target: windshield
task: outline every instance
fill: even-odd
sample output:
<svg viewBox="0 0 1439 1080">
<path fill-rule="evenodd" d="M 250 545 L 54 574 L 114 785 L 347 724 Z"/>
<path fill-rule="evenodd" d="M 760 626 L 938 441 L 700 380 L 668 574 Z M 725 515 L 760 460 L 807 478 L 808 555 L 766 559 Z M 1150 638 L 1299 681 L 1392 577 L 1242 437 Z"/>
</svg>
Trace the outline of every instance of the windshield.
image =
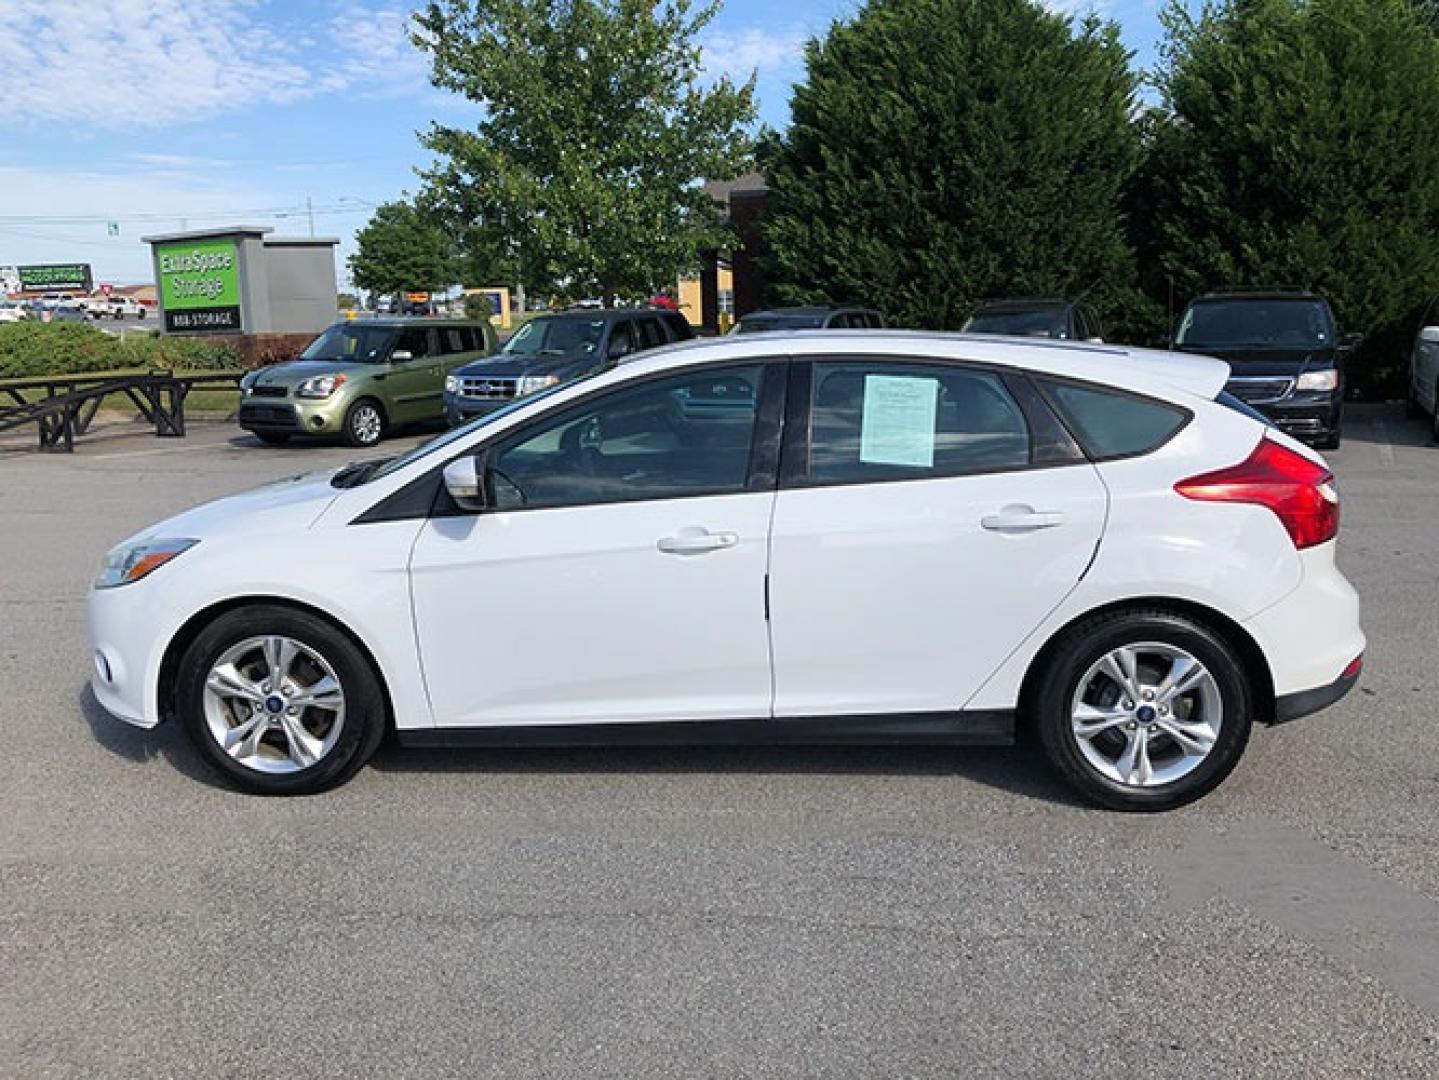
<svg viewBox="0 0 1439 1080">
<path fill-rule="evenodd" d="M 412 462 L 441 450 L 460 440 L 479 429 L 507 416 L 518 409 L 529 405 L 591 377 L 594 372 L 579 377 L 515 399 L 492 412 L 483 414 L 468 422 L 417 446 L 399 456 L 377 462 L 378 467 L 363 477 L 352 479 L 343 486 L 354 486 L 388 475 Z"/>
<path fill-rule="evenodd" d="M 1014 336 L 1038 336 L 1063 339 L 1069 337 L 1067 311 L 1064 307 L 1010 311 L 980 311 L 963 326 L 964 332 Z"/>
<path fill-rule="evenodd" d="M 605 320 L 577 318 L 539 318 L 526 323 L 505 345 L 501 351 L 509 355 L 537 355 L 542 354 L 587 356 L 596 350 L 603 335 Z"/>
<path fill-rule="evenodd" d="M 397 330 L 391 327 L 364 326 L 352 324 L 341 324 L 330 328 L 308 346 L 300 355 L 301 360 L 321 360 L 378 363 L 385 362 Z"/>
<path fill-rule="evenodd" d="M 824 328 L 824 315 L 757 315 L 745 317 L 737 326 L 735 332 L 740 334 Z"/>
<path fill-rule="evenodd" d="M 1185 314 L 1176 336 L 1176 344 L 1193 348 L 1312 348 L 1329 346 L 1333 340 L 1333 331 L 1326 306 L 1320 301 L 1298 298 L 1276 298 L 1203 301 L 1192 304 Z"/>
</svg>

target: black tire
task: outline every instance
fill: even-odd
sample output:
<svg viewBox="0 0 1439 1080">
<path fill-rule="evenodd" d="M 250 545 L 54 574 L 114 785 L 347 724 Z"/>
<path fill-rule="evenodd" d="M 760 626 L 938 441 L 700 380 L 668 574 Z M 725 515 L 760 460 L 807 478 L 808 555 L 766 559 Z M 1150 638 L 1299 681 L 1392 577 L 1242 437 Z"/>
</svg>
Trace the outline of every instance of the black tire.
<svg viewBox="0 0 1439 1080">
<path fill-rule="evenodd" d="M 347 446 L 360 448 L 374 447 L 383 439 L 386 427 L 384 411 L 377 401 L 367 398 L 362 398 L 351 404 L 346 412 L 343 423 L 342 437 Z"/>
<path fill-rule="evenodd" d="M 144 320 L 146 317 L 146 312 L 144 308 L 141 308 L 136 315 L 139 320 Z"/>
<path fill-rule="evenodd" d="M 1236 652 L 1213 630 L 1187 617 L 1160 609 L 1116 612 L 1098 615 L 1075 626 L 1049 651 L 1026 694 L 1025 710 L 1052 765 L 1071 786 L 1091 801 L 1105 807 L 1125 811 L 1160 811 L 1175 808 L 1201 798 L 1224 780 L 1239 761 L 1250 735 L 1253 704 L 1244 666 Z M 1222 705 L 1218 736 L 1208 754 L 1192 771 L 1171 782 L 1145 787 L 1122 783 L 1098 771 L 1081 750 L 1072 726 L 1071 707 L 1081 679 L 1107 653 L 1122 646 L 1152 642 L 1179 647 L 1203 664 L 1213 677 Z"/>
<path fill-rule="evenodd" d="M 264 444 L 275 446 L 281 446 L 287 444 L 290 440 L 292 434 L 285 432 L 263 431 L 252 431 L 251 433 Z"/>
<path fill-rule="evenodd" d="M 325 790 L 347 781 L 374 754 L 387 728 L 384 689 L 368 659 L 349 637 L 324 620 L 305 611 L 278 605 L 256 604 L 226 611 L 200 632 L 183 655 L 177 674 L 174 710 L 191 741 L 205 761 L 242 790 L 263 795 L 305 795 Z M 275 774 L 258 771 L 232 758 L 217 742 L 205 713 L 205 684 L 213 665 L 229 648 L 250 638 L 279 634 L 302 644 L 322 656 L 332 668 L 344 694 L 344 720 L 331 748 L 316 763 L 292 772 Z M 273 738 L 276 746 L 283 745 L 278 732 Z"/>
</svg>

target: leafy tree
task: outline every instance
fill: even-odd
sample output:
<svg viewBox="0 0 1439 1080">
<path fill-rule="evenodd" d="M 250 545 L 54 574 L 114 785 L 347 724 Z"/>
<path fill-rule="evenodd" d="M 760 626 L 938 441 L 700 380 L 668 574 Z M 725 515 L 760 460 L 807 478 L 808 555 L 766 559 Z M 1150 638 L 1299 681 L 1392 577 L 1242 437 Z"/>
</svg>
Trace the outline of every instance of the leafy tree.
<svg viewBox="0 0 1439 1080">
<path fill-rule="evenodd" d="M 1139 161 L 1139 145 L 1130 121 L 1137 81 L 1114 24 L 1088 17 L 1076 24 L 1030 0 L 873 0 L 849 23 L 835 23 L 827 38 L 807 46 L 807 80 L 793 93 L 793 124 L 785 136 L 768 138 L 761 150 L 772 192 L 765 220 L 769 276 L 776 299 L 784 302 L 863 301 L 882 307 L 897 323 L 928 328 L 956 328 L 980 298 L 1004 295 L 1071 295 L 1094 286 L 1093 300 L 1111 320 L 1132 294 L 1133 264 L 1120 210 L 1122 192 Z"/>
<path fill-rule="evenodd" d="M 1150 291 L 1159 298 L 1169 275 L 1182 297 L 1214 288 L 1293 285 L 1314 288 L 1332 300 L 1343 328 L 1372 335 L 1352 374 L 1372 391 L 1396 374 L 1410 315 L 1439 285 L 1439 40 L 1422 30 L 1427 17 L 1407 0 L 1225 0 L 1193 14 L 1176 2 L 1164 14 L 1168 35 L 1164 62 L 1157 79 L 1163 105 L 1152 117 L 1149 164 L 1137 189 Z"/>
<path fill-rule="evenodd" d="M 391 295 L 405 291 L 442 291 L 454 284 L 459 276 L 454 243 L 433 215 L 411 202 L 397 201 L 379 205 L 368 224 L 356 234 L 357 251 L 349 257 L 349 265 L 355 285 L 360 289 L 383 295 Z"/>
<path fill-rule="evenodd" d="M 351 310 L 359 308 L 359 299 L 355 294 L 347 292 L 339 292 L 337 298 L 337 306 L 339 310 Z"/>
<path fill-rule="evenodd" d="M 641 297 L 694 261 L 696 248 L 723 242 L 721 223 L 701 181 L 736 177 L 748 166 L 751 147 L 745 131 L 754 119 L 753 81 L 737 87 L 726 79 L 702 87 L 698 34 L 716 14 L 719 2 L 673 0 L 435 0 L 416 15 L 416 43 L 431 54 L 434 85 L 466 96 L 484 111 L 472 130 L 435 124 L 421 138 L 440 160 L 426 174 L 429 198 L 441 209 L 465 250 L 484 260 L 503 279 L 570 296 Z"/>
</svg>

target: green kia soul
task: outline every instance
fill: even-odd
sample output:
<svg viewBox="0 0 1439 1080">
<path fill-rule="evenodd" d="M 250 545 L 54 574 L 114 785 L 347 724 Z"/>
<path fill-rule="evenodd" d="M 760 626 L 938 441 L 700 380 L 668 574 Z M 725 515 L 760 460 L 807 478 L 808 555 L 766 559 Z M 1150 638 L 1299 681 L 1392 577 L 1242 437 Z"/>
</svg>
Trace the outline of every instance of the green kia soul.
<svg viewBox="0 0 1439 1080">
<path fill-rule="evenodd" d="M 283 444 L 295 435 L 339 435 L 351 446 L 367 447 L 377 444 L 389 430 L 408 423 L 443 421 L 443 393 L 446 374 L 456 367 L 497 351 L 495 329 L 487 322 L 429 318 L 392 318 L 343 321 L 330 327 L 305 349 L 298 359 L 251 372 L 242 379 L 239 425 L 268 444 Z"/>
</svg>

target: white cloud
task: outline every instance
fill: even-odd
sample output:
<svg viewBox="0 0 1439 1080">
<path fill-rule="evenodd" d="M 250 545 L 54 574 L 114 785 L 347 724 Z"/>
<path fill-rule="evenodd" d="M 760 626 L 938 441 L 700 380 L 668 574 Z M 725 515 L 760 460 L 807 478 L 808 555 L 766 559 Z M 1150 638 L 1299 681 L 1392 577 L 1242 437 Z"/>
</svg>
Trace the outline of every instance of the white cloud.
<svg viewBox="0 0 1439 1080">
<path fill-rule="evenodd" d="M 0 0 L 0 101 L 6 109 L 0 124 L 62 122 L 88 127 L 112 127 L 121 111 L 125 125 L 163 126 L 196 121 L 255 106 L 279 104 L 338 92 L 406 94 L 428 91 L 426 61 L 407 39 L 408 8 L 389 2 L 376 5 L 356 0 L 334 0 L 331 17 L 318 33 L 297 19 L 289 5 L 239 0 Z"/>
<path fill-rule="evenodd" d="M 779 30 L 768 30 L 752 27 L 737 31 L 717 31 L 707 35 L 702 43 L 704 70 L 711 77 L 728 76 L 735 81 L 744 81 L 757 72 L 762 75 L 798 69 L 802 62 L 805 43 L 810 35 L 802 27 L 794 26 Z"/>
</svg>

